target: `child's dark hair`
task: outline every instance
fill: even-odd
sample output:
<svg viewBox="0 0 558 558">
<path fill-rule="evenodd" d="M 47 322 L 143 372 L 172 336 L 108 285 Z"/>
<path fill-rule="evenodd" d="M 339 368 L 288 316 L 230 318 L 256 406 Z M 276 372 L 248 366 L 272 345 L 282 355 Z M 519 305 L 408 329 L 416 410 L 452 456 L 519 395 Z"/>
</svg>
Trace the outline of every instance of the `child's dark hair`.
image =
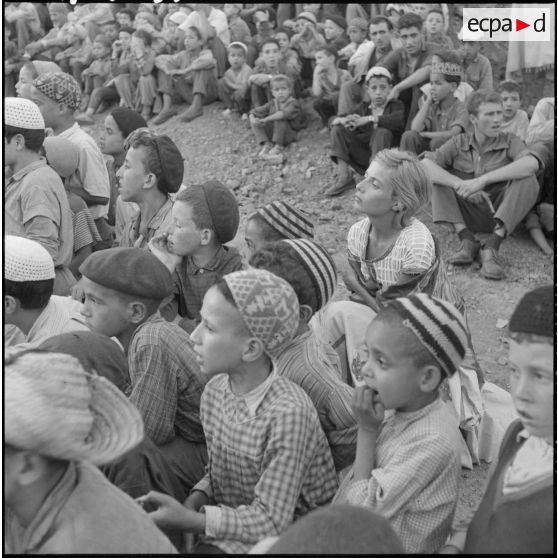
<svg viewBox="0 0 558 558">
<path fill-rule="evenodd" d="M 498 87 L 497 92 L 499 93 L 506 92 L 511 93 L 516 92 L 521 100 L 522 94 L 522 90 L 520 84 L 513 80 L 507 80 L 501 82 Z"/>
<path fill-rule="evenodd" d="M 300 305 L 306 305 L 310 307 L 314 314 L 318 309 L 318 300 L 312 279 L 297 257 L 295 252 L 287 243 L 280 241 L 276 241 L 265 245 L 252 256 L 249 262 L 250 266 L 261 269 L 265 269 L 286 280 L 293 288 L 297 296 Z"/>
<path fill-rule="evenodd" d="M 180 202 L 187 203 L 190 207 L 192 211 L 192 220 L 197 228 L 198 229 L 209 229 L 214 231 L 213 219 L 212 219 L 203 189 L 200 185 L 192 185 L 187 188 L 179 191 L 175 197 L 175 202 Z"/>
<path fill-rule="evenodd" d="M 441 59 L 443 63 L 453 64 L 460 67 L 462 70 L 462 61 L 457 51 L 446 49 L 442 49 L 435 52 L 434 55 Z M 461 75 L 455 75 L 443 74 L 446 82 L 451 83 L 456 83 L 458 87 L 462 80 Z"/>
<path fill-rule="evenodd" d="M 138 38 L 142 40 L 144 44 L 150 47 L 152 44 L 153 38 L 152 36 L 149 32 L 144 29 L 137 29 L 133 34 L 133 36 Z"/>
<path fill-rule="evenodd" d="M 186 29 L 188 30 L 192 30 L 197 36 L 200 41 L 205 42 L 205 39 L 201 31 L 198 27 L 194 26 L 190 26 Z"/>
<path fill-rule="evenodd" d="M 254 222 L 259 230 L 261 237 L 264 242 L 274 242 L 287 238 L 274 228 L 268 224 L 264 218 L 260 215 L 257 212 L 248 217 L 248 221 Z"/>
<path fill-rule="evenodd" d="M 400 18 L 397 25 L 400 32 L 403 29 L 411 28 L 412 27 L 416 27 L 419 31 L 422 30 L 423 25 L 423 21 L 421 17 L 417 14 L 413 13 L 404 13 Z"/>
<path fill-rule="evenodd" d="M 118 11 L 116 14 L 117 15 L 121 13 L 125 14 L 129 16 L 132 22 L 135 16 L 131 9 L 124 8 L 119 10 Z"/>
<path fill-rule="evenodd" d="M 279 27 L 279 28 L 275 30 L 275 35 L 282 33 L 286 34 L 289 39 L 293 36 L 292 31 L 287 28 L 283 27 Z"/>
<path fill-rule="evenodd" d="M 24 137 L 26 149 L 38 153 L 42 147 L 45 137 L 45 130 L 31 130 L 5 125 L 4 128 L 4 135 L 7 141 L 10 142 L 14 136 L 19 134 Z"/>
<path fill-rule="evenodd" d="M 133 35 L 135 31 L 136 30 L 132 27 L 128 26 L 123 26 L 119 28 L 119 33 L 122 32 L 129 33 L 127 34 Z"/>
<path fill-rule="evenodd" d="M 316 49 L 315 53 L 320 52 L 322 52 L 329 56 L 335 57 L 334 58 L 336 62 L 338 59 L 338 50 L 334 47 L 331 45 L 326 45 L 328 44 L 320 46 Z"/>
<path fill-rule="evenodd" d="M 426 17 L 432 13 L 436 13 L 440 15 L 441 15 L 443 21 L 445 21 L 445 18 L 442 10 L 438 8 L 431 8 L 427 13 Z"/>
<path fill-rule="evenodd" d="M 389 31 L 393 31 L 393 23 L 388 17 L 380 15 L 371 18 L 369 23 L 369 27 L 371 25 L 378 25 L 384 22 L 387 26 Z"/>
<path fill-rule="evenodd" d="M 279 74 L 273 76 L 270 81 L 270 87 L 272 90 L 275 84 L 279 83 L 283 83 L 287 85 L 292 92 L 293 84 L 291 78 L 283 74 Z"/>
<path fill-rule="evenodd" d="M 41 310 L 46 307 L 53 293 L 54 279 L 49 279 L 37 281 L 29 281 L 17 282 L 6 279 L 5 278 L 3 283 L 4 289 L 4 295 L 12 296 L 19 301 L 22 309 L 29 310 Z"/>
<path fill-rule="evenodd" d="M 260 54 L 262 52 L 265 45 L 270 44 L 275 44 L 280 51 L 280 47 L 279 43 L 275 38 L 271 37 L 270 38 L 266 38 L 260 45 L 259 50 Z"/>
<path fill-rule="evenodd" d="M 468 114 L 477 116 L 480 105 L 487 103 L 491 103 L 502 104 L 501 98 L 499 93 L 495 91 L 488 89 L 483 89 L 476 91 L 472 92 L 468 100 L 467 105 Z"/>
</svg>

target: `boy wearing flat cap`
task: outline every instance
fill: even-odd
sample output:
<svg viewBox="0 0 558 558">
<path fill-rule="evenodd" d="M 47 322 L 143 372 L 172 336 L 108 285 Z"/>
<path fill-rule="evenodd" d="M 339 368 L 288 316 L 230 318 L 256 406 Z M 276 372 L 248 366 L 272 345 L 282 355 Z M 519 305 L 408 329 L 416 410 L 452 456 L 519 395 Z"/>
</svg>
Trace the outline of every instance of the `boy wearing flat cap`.
<svg viewBox="0 0 558 558">
<path fill-rule="evenodd" d="M 204 535 L 193 552 L 204 553 L 245 553 L 259 540 L 282 533 L 295 519 L 329 502 L 338 484 L 332 458 L 316 412 L 309 398 L 298 386 L 278 375 L 274 368 L 274 354 L 291 340 L 298 326 L 299 308 L 295 292 L 287 282 L 267 271 L 250 269 L 229 274 L 207 292 L 202 307 L 202 322 L 191 336 L 202 373 L 210 378 L 202 397 L 201 414 L 210 456 L 207 474 L 196 486 L 184 504 L 158 492 L 151 492 L 139 500 L 157 507 L 150 515 L 159 527 L 170 527 Z"/>
<path fill-rule="evenodd" d="M 46 249 L 54 261 L 56 272 L 54 290 L 55 294 L 67 296 L 76 281 L 69 268 L 73 253 L 73 225 L 72 214 L 62 180 L 39 153 L 45 138 L 45 122 L 37 105 L 28 99 L 9 97 L 5 99 L 4 117 L 5 161 L 11 172 L 11 177 L 6 181 L 4 199 L 5 234 L 20 236 L 36 240 Z"/>
<path fill-rule="evenodd" d="M 138 130 L 130 140 L 130 147 L 127 152 L 124 163 L 116 173 L 121 199 L 125 202 L 136 202 L 141 210 L 126 225 L 120 241 L 120 247 L 131 247 L 147 249 L 149 241 L 156 236 L 168 232 L 172 223 L 170 194 L 178 191 L 181 185 L 184 173 L 183 158 L 175 143 L 166 135 L 158 136 L 147 130 Z"/>
<path fill-rule="evenodd" d="M 174 276 L 174 302 L 165 309 L 165 317 L 172 319 L 177 315 L 181 318 L 178 324 L 190 333 L 200 322 L 200 311 L 205 294 L 209 288 L 225 275 L 243 268 L 241 255 L 235 248 L 223 245 L 235 238 L 239 222 L 239 208 L 234 194 L 225 186 L 217 181 L 209 181 L 200 185 L 193 185 L 179 192 L 172 207 L 173 226 L 168 234 L 159 236 L 150 243 L 149 248 L 168 268 Z"/>
<path fill-rule="evenodd" d="M 144 435 L 141 417 L 137 410 L 111 382 L 93 372 L 87 372 L 76 358 L 65 354 L 30 350 L 4 359 L 4 518 L 5 549 L 7 553 L 23 554 L 138 553 L 176 553 L 176 549 L 129 496 L 111 484 L 96 467 L 118 458 L 139 443 Z"/>
<path fill-rule="evenodd" d="M 175 324 L 165 321 L 157 311 L 163 299 L 171 295 L 173 286 L 171 274 L 159 260 L 148 251 L 137 248 L 114 248 L 92 254 L 80 267 L 83 296 L 81 311 L 91 329 L 110 337 L 116 337 L 127 354 L 131 384 L 130 400 L 136 405 L 143 417 L 146 433 L 161 450 L 187 491 L 203 476 L 207 457 L 204 436 L 199 415 L 199 403 L 205 381 L 200 375 L 188 334 Z"/>
</svg>

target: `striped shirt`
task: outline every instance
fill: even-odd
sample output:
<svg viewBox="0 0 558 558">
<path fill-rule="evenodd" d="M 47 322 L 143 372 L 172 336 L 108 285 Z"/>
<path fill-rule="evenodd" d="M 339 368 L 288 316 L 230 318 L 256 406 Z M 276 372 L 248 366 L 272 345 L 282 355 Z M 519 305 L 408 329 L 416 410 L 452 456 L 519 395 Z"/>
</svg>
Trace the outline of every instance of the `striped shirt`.
<svg viewBox="0 0 558 558">
<path fill-rule="evenodd" d="M 204 442 L 204 437 L 199 414 L 199 404 L 205 381 L 199 369 L 188 334 L 177 325 L 164 320 L 156 313 L 136 329 L 130 343 L 128 351 L 129 372 L 132 385 L 130 399 L 136 406 L 142 415 L 146 434 L 157 446 L 171 441 L 176 435 L 192 442 Z"/>
<path fill-rule="evenodd" d="M 311 399 L 317 411 L 321 424 L 329 443 L 336 469 L 341 470 L 354 462 L 356 447 L 357 426 L 351 406 L 353 394 L 353 388 L 343 382 L 322 347 L 313 330 L 310 330 L 298 336 L 276 357 L 275 365 L 278 374 L 287 378 L 301 387 Z"/>
<path fill-rule="evenodd" d="M 207 441 L 209 458 L 208 473 L 194 489 L 204 491 L 215 504 L 204 507 L 207 520 L 205 541 L 228 553 L 245 553 L 256 543 L 266 537 L 280 534 L 297 518 L 320 506 L 329 503 L 337 488 L 337 479 L 330 451 L 313 405 L 301 389 L 285 378 L 278 376 L 271 382 L 257 409 L 254 418 L 250 414 L 243 397 L 236 397 L 231 390 L 228 375 L 220 374 L 209 381 L 203 394 L 201 404 L 201 416 Z"/>
<path fill-rule="evenodd" d="M 395 242 L 386 253 L 377 258 L 367 260 L 366 255 L 371 227 L 370 220 L 366 217 L 352 225 L 349 231 L 347 240 L 349 260 L 358 262 L 363 277 L 366 282 L 372 277 L 379 284 L 380 290 L 398 282 L 402 273 L 413 274 L 419 274 L 429 269 L 435 263 L 435 245 L 431 233 L 423 223 L 413 217 L 408 226 L 402 229 Z"/>
<path fill-rule="evenodd" d="M 417 411 L 406 413 L 387 411 L 376 442 L 376 466 L 371 472 L 371 479 L 354 481 L 352 471 L 345 477 L 333 503 L 345 503 L 369 508 L 387 518 L 401 540 L 407 553 L 435 553 L 441 548 L 450 532 L 458 496 L 458 484 L 460 473 L 460 435 L 456 419 L 441 400 L 437 400 Z"/>
</svg>

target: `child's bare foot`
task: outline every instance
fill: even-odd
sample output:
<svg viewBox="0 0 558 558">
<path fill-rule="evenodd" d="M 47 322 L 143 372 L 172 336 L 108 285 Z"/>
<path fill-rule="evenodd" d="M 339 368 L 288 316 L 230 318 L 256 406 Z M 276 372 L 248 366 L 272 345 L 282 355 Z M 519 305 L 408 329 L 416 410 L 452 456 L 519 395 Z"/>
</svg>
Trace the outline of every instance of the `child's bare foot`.
<svg viewBox="0 0 558 558">
<path fill-rule="evenodd" d="M 263 158 L 268 154 L 272 147 L 272 144 L 268 142 L 266 143 L 265 143 L 259 153 L 258 152 L 258 157 Z"/>
<path fill-rule="evenodd" d="M 192 107 L 189 107 L 178 119 L 182 122 L 189 122 L 203 115 L 203 109 L 197 110 L 192 110 Z"/>
</svg>

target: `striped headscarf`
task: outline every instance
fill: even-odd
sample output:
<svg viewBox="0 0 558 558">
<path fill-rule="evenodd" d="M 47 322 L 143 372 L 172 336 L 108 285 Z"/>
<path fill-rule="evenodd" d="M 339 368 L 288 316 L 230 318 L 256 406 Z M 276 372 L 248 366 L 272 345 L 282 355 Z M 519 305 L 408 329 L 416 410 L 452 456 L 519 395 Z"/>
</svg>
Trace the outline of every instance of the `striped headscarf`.
<svg viewBox="0 0 558 558">
<path fill-rule="evenodd" d="M 468 341 L 467 328 L 465 321 L 461 313 L 452 304 L 424 293 L 420 293 L 408 297 L 398 298 L 390 303 L 389 307 L 396 310 L 403 320 L 403 325 L 412 330 L 421 343 L 436 360 L 447 375 L 451 376 L 457 369 L 464 357 Z"/>
<path fill-rule="evenodd" d="M 288 239 L 281 241 L 286 243 L 292 248 L 301 264 L 303 265 L 311 279 L 315 289 L 318 306 L 313 312 L 317 312 L 326 305 L 333 295 L 337 284 L 337 272 L 335 264 L 326 249 L 314 241 L 305 239 L 299 239 L 291 240 Z"/>
<path fill-rule="evenodd" d="M 314 226 L 307 213 L 297 209 L 285 202 L 279 201 L 275 201 L 257 210 L 256 214 L 260 215 L 265 221 L 270 226 L 286 238 L 291 239 L 305 238 L 311 240 L 314 236 Z"/>
</svg>

